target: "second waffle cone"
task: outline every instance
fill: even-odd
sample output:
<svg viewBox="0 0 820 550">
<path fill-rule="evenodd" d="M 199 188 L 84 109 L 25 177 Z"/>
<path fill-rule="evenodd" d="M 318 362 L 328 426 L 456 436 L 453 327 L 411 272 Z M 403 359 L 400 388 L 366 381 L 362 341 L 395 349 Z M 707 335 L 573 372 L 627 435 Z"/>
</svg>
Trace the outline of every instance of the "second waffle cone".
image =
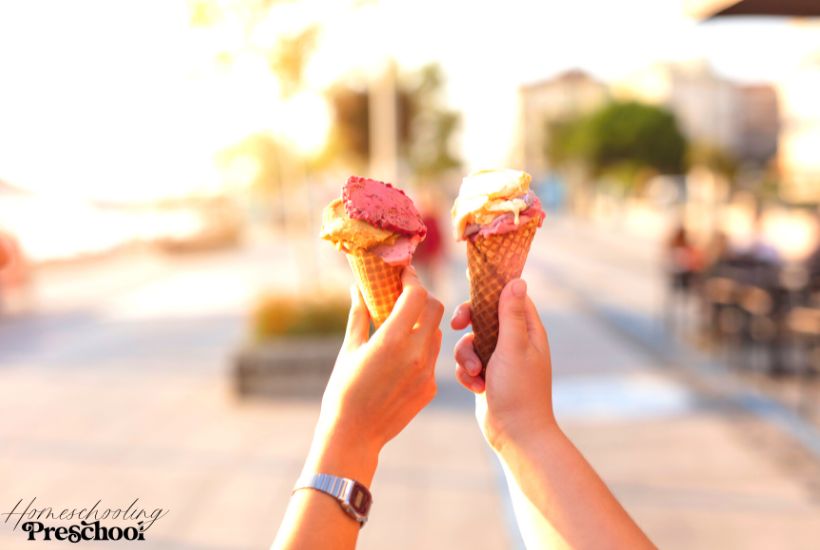
<svg viewBox="0 0 820 550">
<path fill-rule="evenodd" d="M 512 232 L 498 235 L 480 236 L 473 240 L 467 240 L 467 256 L 470 281 L 470 297 L 472 325 L 474 334 L 474 347 L 485 368 L 496 346 L 499 333 L 498 304 L 502 290 L 510 280 L 520 277 L 536 230 L 539 224 L 539 220 L 532 220 Z"/>
</svg>

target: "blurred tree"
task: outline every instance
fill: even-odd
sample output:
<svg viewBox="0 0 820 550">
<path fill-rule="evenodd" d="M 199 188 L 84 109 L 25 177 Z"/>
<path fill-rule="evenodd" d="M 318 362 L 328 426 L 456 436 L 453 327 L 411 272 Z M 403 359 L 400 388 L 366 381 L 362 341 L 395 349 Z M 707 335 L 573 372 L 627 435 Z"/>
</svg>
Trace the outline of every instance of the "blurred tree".
<svg viewBox="0 0 820 550">
<path fill-rule="evenodd" d="M 340 156 L 355 164 L 365 165 L 369 157 L 370 146 L 369 125 L 369 108 L 368 95 L 366 89 L 357 89 L 338 85 L 331 93 L 331 101 L 334 117 L 334 121 L 331 138 L 331 147 L 334 156 Z"/>
<path fill-rule="evenodd" d="M 460 167 L 461 161 L 452 151 L 452 138 L 460 124 L 460 114 L 444 107 L 442 95 L 444 80 L 440 66 L 433 64 L 423 68 L 405 89 L 408 100 L 406 107 L 410 112 L 404 119 L 409 122 L 408 135 L 403 144 L 402 151 L 412 172 L 422 181 L 428 180 L 448 171 Z"/>
<path fill-rule="evenodd" d="M 430 65 L 400 79 L 396 96 L 398 116 L 397 128 L 400 154 L 414 175 L 423 180 L 429 179 L 460 166 L 461 161 L 452 151 L 451 141 L 460 123 L 460 115 L 442 106 L 442 94 L 444 80 L 438 65 Z M 369 103 L 366 89 L 358 89 L 340 85 L 332 93 L 332 102 L 335 120 L 332 141 L 335 152 L 355 164 L 365 165 L 369 158 L 370 146 L 369 123 Z"/>
<path fill-rule="evenodd" d="M 271 103 L 287 101 L 304 89 L 304 70 L 316 46 L 320 30 L 316 22 L 307 21 L 301 26 L 271 35 L 268 40 L 259 40 L 260 29 L 267 29 L 277 16 L 276 9 L 286 6 L 288 0 L 241 0 L 233 2 L 222 2 L 218 0 L 188 0 L 191 27 L 213 30 L 216 44 L 226 43 L 226 48 L 213 51 L 217 65 L 228 66 L 239 56 L 250 54 L 266 61 L 271 73 L 279 82 L 279 95 L 270 98 Z M 317 151 L 314 158 L 305 159 L 287 138 L 288 129 L 278 125 L 269 131 L 249 135 L 240 141 L 227 146 L 220 152 L 218 160 L 222 166 L 229 166 L 250 158 L 257 167 L 250 186 L 257 191 L 271 195 L 281 195 L 287 185 L 303 182 L 306 171 L 322 157 L 323 151 Z M 238 42 L 219 40 L 220 33 L 227 29 L 232 32 L 237 28 L 244 33 L 244 40 Z"/>
<path fill-rule="evenodd" d="M 547 125 L 548 136 L 545 154 L 552 164 L 559 167 L 574 162 L 583 163 L 594 177 L 606 176 L 615 178 L 630 187 L 642 181 L 653 172 L 675 174 L 685 171 L 687 142 L 679 128 L 674 114 L 661 107 L 630 101 L 626 102 L 612 102 L 589 114 L 575 119 L 560 121 Z"/>
<path fill-rule="evenodd" d="M 269 54 L 269 60 L 272 71 L 279 76 L 282 87 L 282 95 L 286 97 L 293 95 L 302 87 L 303 73 L 308 60 L 315 47 L 318 30 L 316 26 L 310 26 L 291 36 L 284 36 L 278 41 L 276 46 Z"/>
<path fill-rule="evenodd" d="M 739 162 L 733 155 L 724 149 L 712 144 L 698 142 L 690 145 L 687 154 L 688 166 L 702 166 L 719 175 L 725 177 L 730 184 L 734 182 L 739 168 Z"/>
</svg>

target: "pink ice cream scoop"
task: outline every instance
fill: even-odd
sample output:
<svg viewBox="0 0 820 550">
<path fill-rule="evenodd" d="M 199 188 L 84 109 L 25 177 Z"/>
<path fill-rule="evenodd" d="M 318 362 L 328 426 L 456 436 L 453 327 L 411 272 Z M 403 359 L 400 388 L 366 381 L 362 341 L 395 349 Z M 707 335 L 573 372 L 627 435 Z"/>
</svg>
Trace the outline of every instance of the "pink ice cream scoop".
<svg viewBox="0 0 820 550">
<path fill-rule="evenodd" d="M 396 266 L 408 266 L 411 262 L 413 253 L 422 239 L 419 236 L 415 235 L 411 237 L 400 237 L 395 243 L 388 245 L 380 245 L 375 247 L 370 250 L 373 254 L 380 256 L 385 263 Z"/>
<path fill-rule="evenodd" d="M 395 188 L 390 184 L 367 178 L 351 176 L 343 188 L 342 194 L 345 210 L 350 217 L 383 229 L 409 236 L 417 236 L 423 239 L 426 234 L 426 227 L 421 217 L 410 198 L 405 195 L 403 191 Z"/>
<path fill-rule="evenodd" d="M 479 236 L 498 235 L 515 231 L 522 225 L 535 218 L 539 220 L 538 226 L 540 227 L 545 216 L 540 201 L 534 193 L 529 192 L 523 198 L 528 207 L 520 211 L 517 225 L 513 213 L 505 213 L 493 219 L 491 223 L 485 225 L 471 224 L 466 227 L 464 237 L 474 239 Z"/>
<path fill-rule="evenodd" d="M 403 192 L 390 184 L 367 178 L 352 175 L 343 187 L 342 197 L 345 213 L 351 218 L 395 234 L 395 238 L 386 243 L 372 248 L 368 251 L 380 257 L 385 263 L 395 266 L 410 266 L 413 254 L 419 243 L 425 238 L 427 230 L 421 216 L 410 198 Z"/>
</svg>

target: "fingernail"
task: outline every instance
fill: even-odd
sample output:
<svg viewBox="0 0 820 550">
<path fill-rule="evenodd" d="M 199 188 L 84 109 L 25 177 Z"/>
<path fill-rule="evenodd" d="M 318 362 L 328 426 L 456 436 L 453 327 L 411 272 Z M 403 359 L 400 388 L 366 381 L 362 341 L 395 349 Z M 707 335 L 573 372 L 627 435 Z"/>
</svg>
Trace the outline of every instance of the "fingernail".
<svg viewBox="0 0 820 550">
<path fill-rule="evenodd" d="M 527 289 L 526 282 L 520 279 L 518 279 L 512 283 L 511 288 L 512 294 L 518 298 L 522 298 L 526 296 L 526 291 Z"/>
<path fill-rule="evenodd" d="M 453 313 L 451 317 L 451 322 L 455 320 L 459 315 L 461 307 L 457 307 Z"/>
<path fill-rule="evenodd" d="M 477 361 L 473 360 L 467 360 L 465 363 L 465 367 L 469 374 L 473 376 L 477 375 L 481 369 L 481 365 Z"/>
</svg>

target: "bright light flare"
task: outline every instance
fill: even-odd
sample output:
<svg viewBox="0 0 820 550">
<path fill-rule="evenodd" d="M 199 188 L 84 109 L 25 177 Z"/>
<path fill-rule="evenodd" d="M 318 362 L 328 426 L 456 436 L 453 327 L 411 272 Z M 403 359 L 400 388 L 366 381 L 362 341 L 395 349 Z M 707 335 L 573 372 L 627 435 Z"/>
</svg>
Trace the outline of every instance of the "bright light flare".
<svg viewBox="0 0 820 550">
<path fill-rule="evenodd" d="M 286 100 L 282 105 L 279 118 L 278 133 L 300 153 L 306 156 L 313 156 L 321 152 L 326 143 L 331 128 L 332 118 L 327 101 L 319 94 L 307 92 L 302 92 Z"/>
<path fill-rule="evenodd" d="M 762 223 L 763 231 L 766 241 L 779 250 L 785 260 L 793 261 L 802 259 L 809 255 L 817 246 L 818 234 L 817 220 L 815 215 L 802 211 L 798 212 L 779 209 L 765 213 Z"/>
</svg>

